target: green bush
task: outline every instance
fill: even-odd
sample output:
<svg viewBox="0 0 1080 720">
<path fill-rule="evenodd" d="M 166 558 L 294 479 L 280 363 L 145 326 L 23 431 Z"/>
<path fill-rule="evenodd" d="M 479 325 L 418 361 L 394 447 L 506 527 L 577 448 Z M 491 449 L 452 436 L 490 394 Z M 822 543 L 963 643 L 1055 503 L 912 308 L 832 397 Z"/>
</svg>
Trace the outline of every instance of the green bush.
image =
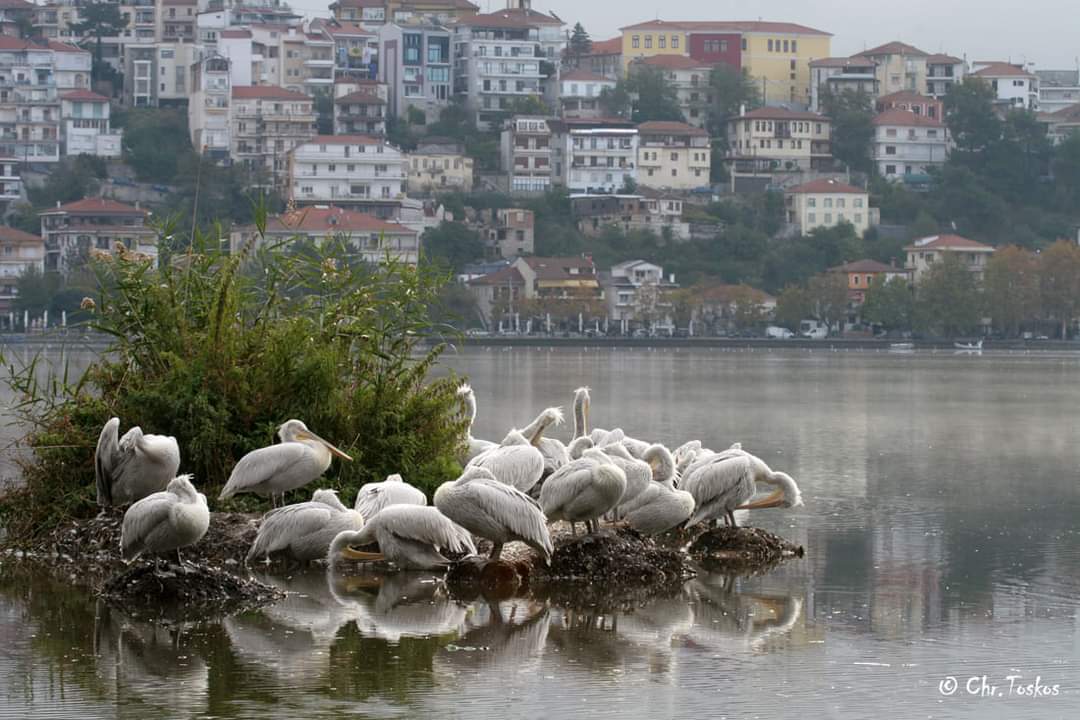
<svg viewBox="0 0 1080 720">
<path fill-rule="evenodd" d="M 434 269 L 414 268 L 388 260 L 376 267 L 350 263 L 352 248 L 345 237 L 298 253 L 275 245 L 228 255 L 221 238 L 197 235 L 191 248 L 158 268 L 127 252 L 93 259 L 100 285 L 90 326 L 114 339 L 76 383 L 62 377 L 41 381 L 37 367 L 9 367 L 8 380 L 21 399 L 16 416 L 29 426 L 34 458 L 24 469 L 26 484 L 0 497 L 0 514 L 12 535 L 30 535 L 67 519 L 96 513 L 92 454 L 101 428 L 110 416 L 120 417 L 123 431 L 136 424 L 148 432 L 175 436 L 181 448 L 181 472 L 190 472 L 213 505 L 236 460 L 246 452 L 276 442 L 275 429 L 288 418 L 297 418 L 354 457 L 353 463 L 335 461 L 321 486 L 337 488 L 348 504 L 361 484 L 397 471 L 428 492 L 460 471 L 453 458 L 466 431 L 455 394 L 456 378 L 428 379 L 443 348 L 424 349 L 422 343 L 444 331 L 429 320 L 428 310 L 447 278 Z M 228 502 L 230 509 L 265 507 L 265 503 L 249 495 Z M 264 227 L 266 211 L 259 211 L 257 225 Z M 311 495 L 312 486 L 292 497 Z"/>
</svg>

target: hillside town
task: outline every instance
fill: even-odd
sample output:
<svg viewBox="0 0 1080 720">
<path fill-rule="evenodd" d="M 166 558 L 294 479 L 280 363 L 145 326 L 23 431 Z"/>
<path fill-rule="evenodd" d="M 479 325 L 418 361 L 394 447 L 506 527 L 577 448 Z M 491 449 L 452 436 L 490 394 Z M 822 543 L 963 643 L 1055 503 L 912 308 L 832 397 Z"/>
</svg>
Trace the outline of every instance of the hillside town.
<svg viewBox="0 0 1080 720">
<path fill-rule="evenodd" d="M 120 2 L 1 0 L 0 25 L 0 330 L 24 332 L 67 323 L 78 315 L 92 255 L 134 252 L 154 263 L 169 262 L 197 235 L 221 226 L 230 251 L 271 243 L 346 241 L 356 263 L 439 264 L 454 280 L 446 295 L 458 327 L 478 333 L 756 336 L 909 335 L 1073 338 L 1080 299 L 1080 72 L 924 50 L 900 39 L 838 58 L 829 31 L 781 20 L 630 19 L 614 37 L 591 37 L 581 24 L 520 0 L 488 13 L 469 0 L 336 0 L 322 17 L 304 17 L 279 0 L 124 0 Z M 265 197 L 272 214 L 262 230 L 251 213 L 253 197 Z"/>
</svg>

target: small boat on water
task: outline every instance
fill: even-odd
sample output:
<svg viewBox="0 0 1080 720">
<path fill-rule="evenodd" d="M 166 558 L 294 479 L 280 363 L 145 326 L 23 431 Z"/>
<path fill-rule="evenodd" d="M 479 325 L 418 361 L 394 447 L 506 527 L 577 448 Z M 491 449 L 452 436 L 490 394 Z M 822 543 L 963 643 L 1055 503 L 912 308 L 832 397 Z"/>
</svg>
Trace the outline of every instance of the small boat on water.
<svg viewBox="0 0 1080 720">
<path fill-rule="evenodd" d="M 954 346 L 957 350 L 974 351 L 982 351 L 983 339 L 979 339 L 976 343 L 968 343 L 954 342 Z"/>
<path fill-rule="evenodd" d="M 897 351 L 901 352 L 906 351 L 910 351 L 914 350 L 914 343 L 908 342 L 899 342 L 897 343 L 890 343 L 888 350 L 892 351 Z"/>
</svg>

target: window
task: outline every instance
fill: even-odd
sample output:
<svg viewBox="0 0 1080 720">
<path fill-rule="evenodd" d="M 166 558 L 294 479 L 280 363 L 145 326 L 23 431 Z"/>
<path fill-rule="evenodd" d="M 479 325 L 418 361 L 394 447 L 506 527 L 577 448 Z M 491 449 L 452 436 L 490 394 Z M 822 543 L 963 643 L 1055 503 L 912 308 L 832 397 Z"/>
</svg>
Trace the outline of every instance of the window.
<svg viewBox="0 0 1080 720">
<path fill-rule="evenodd" d="M 896 175 L 896 165 L 885 165 L 885 175 Z"/>
<path fill-rule="evenodd" d="M 885 133 L 886 137 L 895 138 L 897 135 L 897 130 L 894 128 L 887 128 Z"/>
<path fill-rule="evenodd" d="M 773 41 L 774 40 L 770 39 L 767 42 L 767 48 L 769 52 L 773 52 Z"/>
<path fill-rule="evenodd" d="M 836 199 L 836 207 L 839 208 L 844 208 L 846 203 L 845 199 L 841 198 Z"/>
<path fill-rule="evenodd" d="M 935 129 L 928 129 L 927 132 L 927 137 L 930 138 L 937 138 L 937 130 Z"/>
<path fill-rule="evenodd" d="M 886 146 L 885 151 L 886 151 L 886 155 L 896 155 L 896 147 L 894 146 Z"/>
<path fill-rule="evenodd" d="M 863 206 L 863 199 L 859 198 L 855 198 L 854 200 L 853 198 L 853 207 L 858 208 L 862 208 Z"/>
<path fill-rule="evenodd" d="M 824 199 L 823 204 L 825 208 L 829 208 L 833 207 L 832 198 L 827 197 L 825 198 Z"/>
<path fill-rule="evenodd" d="M 658 38 L 658 47 L 662 49 L 667 47 L 666 46 L 666 36 L 661 34 Z"/>
<path fill-rule="evenodd" d="M 854 223 L 857 225 L 862 223 L 862 214 L 860 213 L 855 213 L 854 216 Z"/>
<path fill-rule="evenodd" d="M 812 212 L 808 213 L 807 218 L 808 223 L 812 224 L 816 223 L 816 213 Z"/>
<path fill-rule="evenodd" d="M 651 49 L 652 47 L 652 35 L 646 35 L 645 38 L 645 48 L 647 49 Z"/>
<path fill-rule="evenodd" d="M 791 60 L 790 63 L 790 70 L 794 72 L 797 68 L 796 67 L 796 60 Z"/>
<path fill-rule="evenodd" d="M 679 158 L 678 153 L 676 152 L 672 152 L 671 155 L 671 161 L 673 162 L 677 162 Z"/>
<path fill-rule="evenodd" d="M 635 35 L 633 36 L 632 37 L 632 48 L 637 49 L 640 47 L 640 37 L 636 35 Z"/>
<path fill-rule="evenodd" d="M 792 40 L 791 43 L 791 52 L 796 54 L 797 50 L 797 40 Z"/>
<path fill-rule="evenodd" d="M 741 49 L 745 52 L 748 48 L 748 41 L 745 37 L 741 39 Z"/>
<path fill-rule="evenodd" d="M 816 207 L 816 198 L 810 197 L 808 198 L 807 199 L 807 206 L 810 207 Z"/>
<path fill-rule="evenodd" d="M 789 41 L 784 39 L 783 44 L 783 52 L 787 53 L 788 51 L 789 53 Z"/>
<path fill-rule="evenodd" d="M 679 35 L 673 35 L 671 39 L 671 49 L 679 49 Z"/>
<path fill-rule="evenodd" d="M 832 223 L 832 215 L 829 213 L 825 213 L 824 218 L 824 222 L 827 226 L 828 225 Z"/>
</svg>

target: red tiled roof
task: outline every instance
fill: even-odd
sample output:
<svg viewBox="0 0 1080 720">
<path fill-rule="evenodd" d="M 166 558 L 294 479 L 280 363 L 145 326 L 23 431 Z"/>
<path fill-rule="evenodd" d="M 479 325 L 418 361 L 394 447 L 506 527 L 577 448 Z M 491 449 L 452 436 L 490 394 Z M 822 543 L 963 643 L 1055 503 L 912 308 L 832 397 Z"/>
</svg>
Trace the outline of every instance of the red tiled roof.
<svg viewBox="0 0 1080 720">
<path fill-rule="evenodd" d="M 109 103 L 109 98 L 85 89 L 78 89 L 66 93 L 60 96 L 61 100 L 84 102 Z"/>
<path fill-rule="evenodd" d="M 615 81 L 602 75 L 583 69 L 574 69 L 562 74 L 559 80 L 566 81 L 601 82 L 615 83 Z"/>
<path fill-rule="evenodd" d="M 1080 102 L 1050 113 L 1044 114 L 1041 117 L 1048 121 L 1056 123 L 1080 120 Z"/>
<path fill-rule="evenodd" d="M 398 223 L 384 221 L 372 215 L 348 210 L 334 206 L 310 206 L 270 218 L 267 224 L 267 231 L 277 233 L 362 233 L 381 232 L 397 234 L 415 234 L 414 230 Z"/>
<path fill-rule="evenodd" d="M 0 226 L 0 241 L 16 244 L 23 244 L 38 245 L 43 244 L 43 238 L 23 231 L 16 228 L 5 226 Z"/>
<path fill-rule="evenodd" d="M 874 117 L 872 122 L 876 126 L 885 126 L 889 125 L 904 126 L 933 127 L 937 128 L 944 127 L 940 119 L 932 118 L 923 115 L 919 115 L 907 110 L 895 108 L 881 113 Z"/>
<path fill-rule="evenodd" d="M 809 63 L 810 67 L 839 67 L 843 68 L 850 67 L 863 67 L 876 65 L 872 60 L 862 55 L 857 55 L 849 57 L 830 57 L 814 60 Z"/>
<path fill-rule="evenodd" d="M 469 281 L 468 285 L 493 285 L 497 286 L 516 285 L 524 286 L 524 279 L 518 270 L 512 266 L 506 266 L 496 271 Z"/>
<path fill-rule="evenodd" d="M 561 26 L 565 24 L 557 18 L 529 9 L 509 9 L 486 14 L 478 14 L 460 18 L 456 21 L 458 25 L 474 27 L 512 28 L 526 28 L 541 25 L 552 25 Z"/>
<path fill-rule="evenodd" d="M 550 280 L 583 279 L 596 280 L 595 267 L 591 259 L 586 257 L 570 256 L 568 257 L 526 257 L 522 259 L 536 274 L 538 280 Z M 571 274 L 568 270 L 574 268 L 588 270 L 588 274 Z"/>
<path fill-rule="evenodd" d="M 690 125 L 686 123 L 675 121 L 648 121 L 638 125 L 638 130 L 640 135 L 650 134 L 685 135 L 690 136 L 708 136 L 708 132 L 701 128 Z"/>
<path fill-rule="evenodd" d="M 84 53 L 89 55 L 90 51 L 76 46 L 72 44 L 49 40 L 47 44 L 49 49 L 51 49 L 56 52 L 79 53 Z"/>
<path fill-rule="evenodd" d="M 224 29 L 219 33 L 220 38 L 227 39 L 243 39 L 252 38 L 252 34 L 250 30 L 244 29 Z"/>
<path fill-rule="evenodd" d="M 312 98 L 302 93 L 271 85 L 259 85 L 255 86 L 232 86 L 232 99 L 267 99 L 301 101 L 311 102 Z"/>
<path fill-rule="evenodd" d="M 828 269 L 832 272 L 839 272 L 850 273 L 854 272 L 863 273 L 888 273 L 886 272 L 901 273 L 905 271 L 900 268 L 892 267 L 883 263 L 869 259 L 864 259 L 846 263 Z"/>
<path fill-rule="evenodd" d="M 38 214 L 68 213 L 73 214 L 103 214 L 112 215 L 119 214 L 142 215 L 148 214 L 146 210 L 138 208 L 106 198 L 97 197 L 95 198 L 86 198 L 68 203 L 44 211 Z"/>
<path fill-rule="evenodd" d="M 823 115 L 806 111 L 797 111 L 781 107 L 762 107 L 747 112 L 738 119 L 758 119 L 781 120 L 808 120 L 818 122 L 828 122 L 829 118 Z"/>
<path fill-rule="evenodd" d="M 901 55 L 927 56 L 927 53 L 906 43 L 895 41 L 884 44 L 872 49 L 863 51 L 859 54 L 869 57 L 887 55 Z"/>
<path fill-rule="evenodd" d="M 945 54 L 931 54 L 926 59 L 927 64 L 959 64 L 963 62 L 963 60 L 959 58 Z"/>
<path fill-rule="evenodd" d="M 842 182 L 831 179 L 821 178 L 786 189 L 784 192 L 794 194 L 868 194 L 867 190 L 858 188 Z"/>
<path fill-rule="evenodd" d="M 830 33 L 794 23 L 762 21 L 666 21 L 657 19 L 620 28 L 623 32 L 627 30 L 672 29 L 692 32 L 725 31 L 751 33 L 774 33 L 832 36 Z"/>
<path fill-rule="evenodd" d="M 364 90 L 360 90 L 335 99 L 335 104 L 366 104 L 370 105 L 379 104 L 386 104 L 386 101 L 375 94 Z"/>
<path fill-rule="evenodd" d="M 622 50 L 622 36 L 602 41 L 593 41 L 591 47 L 590 56 L 601 55 L 621 54 Z"/>
<path fill-rule="evenodd" d="M 913 244 L 905 247 L 905 250 L 950 249 L 962 249 L 982 251 L 994 251 L 992 247 L 967 238 L 952 234 L 946 234 L 927 237 L 915 240 Z"/>
<path fill-rule="evenodd" d="M 971 73 L 972 75 L 980 77 L 1022 77 L 1033 78 L 1035 76 L 1019 67 L 1005 62 L 989 62 L 987 66 Z"/>
<path fill-rule="evenodd" d="M 12 50 L 35 49 L 47 49 L 35 43 L 15 37 L 6 35 L 0 35 L 0 50 Z"/>
<path fill-rule="evenodd" d="M 332 36 L 338 35 L 351 36 L 357 35 L 374 37 L 377 34 L 356 23 L 345 21 L 328 21 L 321 24 L 320 28 Z"/>
<path fill-rule="evenodd" d="M 693 59 L 687 56 L 672 54 L 662 54 L 641 58 L 639 61 L 645 64 L 669 70 L 707 68 L 712 67 L 713 64 Z"/>
</svg>

